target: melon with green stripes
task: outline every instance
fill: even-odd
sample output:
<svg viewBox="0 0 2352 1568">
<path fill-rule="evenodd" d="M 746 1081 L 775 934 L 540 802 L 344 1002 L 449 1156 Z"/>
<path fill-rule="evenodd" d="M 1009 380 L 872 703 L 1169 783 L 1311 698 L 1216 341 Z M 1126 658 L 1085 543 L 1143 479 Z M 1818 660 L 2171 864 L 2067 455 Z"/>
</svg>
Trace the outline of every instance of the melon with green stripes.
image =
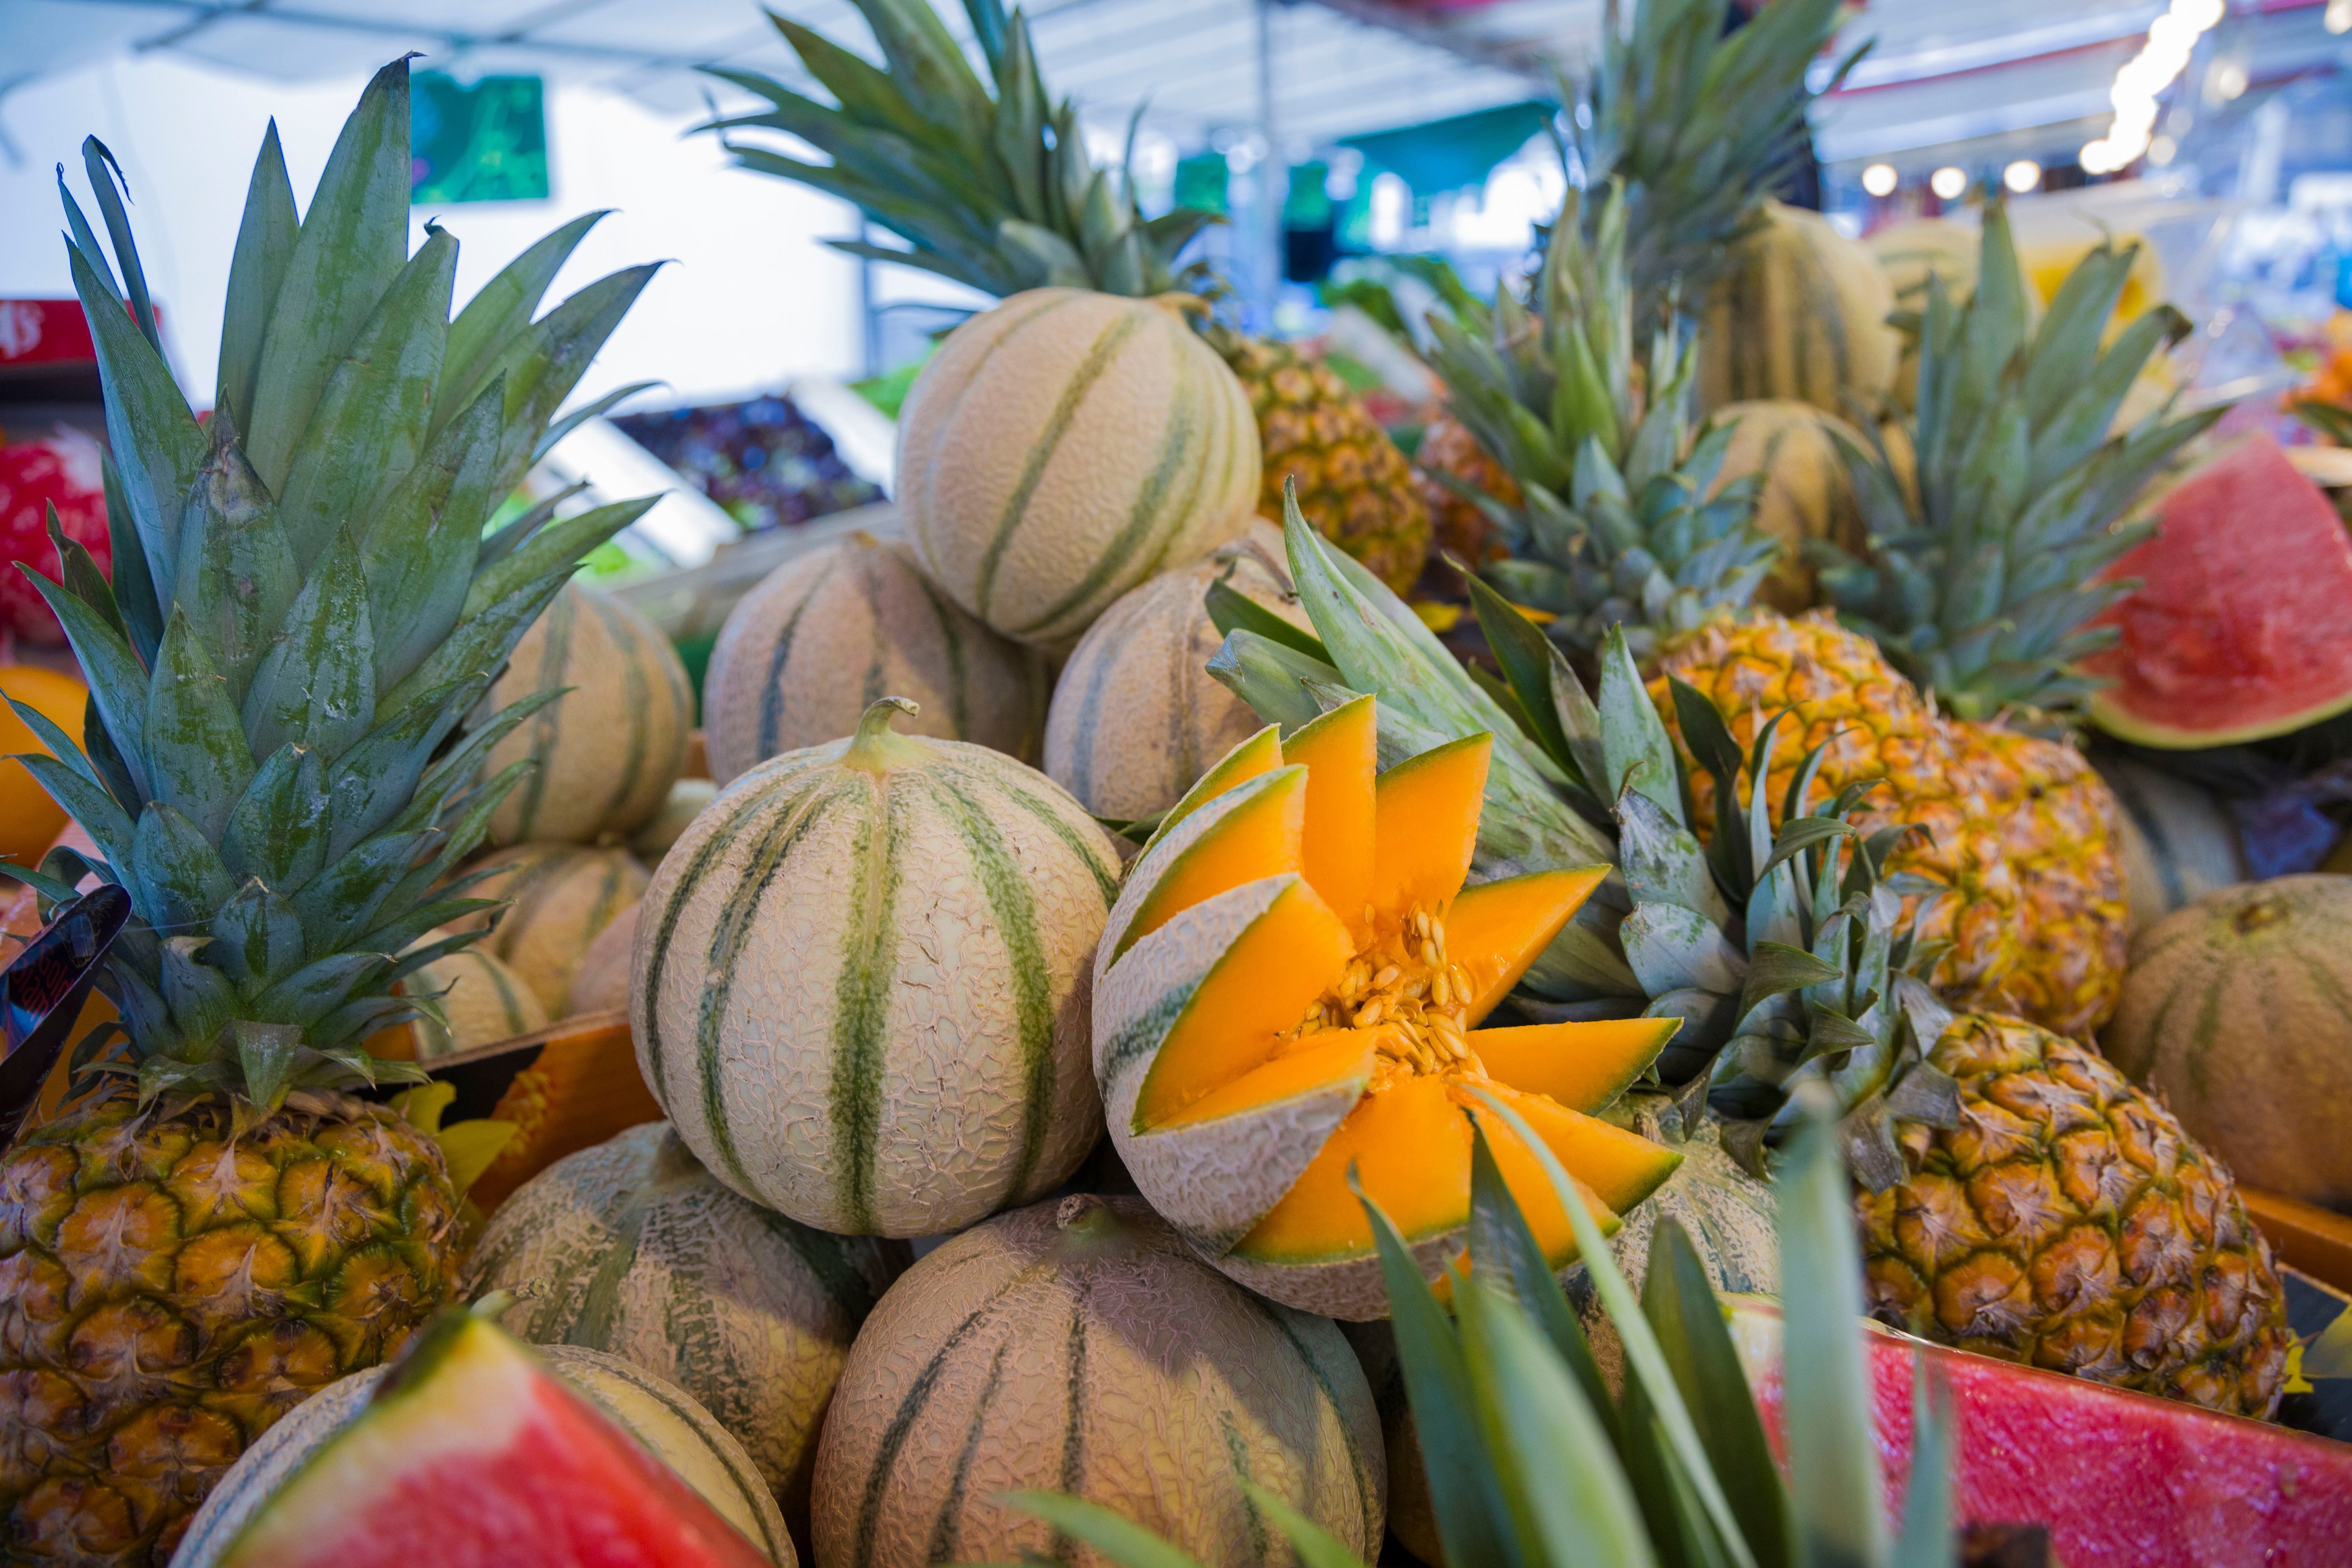
<svg viewBox="0 0 2352 1568">
<path fill-rule="evenodd" d="M 778 1568 L 797 1568 L 799 1556 L 775 1501 L 743 1445 L 688 1393 L 620 1358 L 588 1349 L 552 1345 L 541 1352 L 553 1373 L 672 1470 Z M 316 1451 L 362 1413 L 387 1368 L 378 1365 L 342 1378 L 312 1394 L 265 1432 L 226 1471 L 193 1520 L 171 1562 L 173 1568 L 216 1568 L 245 1523 Z"/>
<path fill-rule="evenodd" d="M 1242 532 L 1256 510 L 1261 462 L 1255 416 L 1244 385 L 1187 322 L 1186 312 L 1202 307 L 1191 294 L 1134 299 L 1055 287 L 1015 294 L 958 327 L 919 374 L 901 411 L 897 466 L 899 504 L 914 553 L 932 580 L 988 625 L 1021 641 L 1066 649 L 1122 594 L 1153 575 L 1194 560 Z"/>
<path fill-rule="evenodd" d="M 1706 298 L 1698 342 L 1698 399 L 1702 411 L 1712 412 L 1734 402 L 1762 399 L 1798 399 L 1845 418 L 1872 415 L 1892 389 L 1900 354 L 1901 338 L 1885 319 L 1895 309 L 1893 286 L 1871 251 L 1842 235 L 1819 215 L 1768 202 L 1765 221 L 1737 247 Z"/>
<path fill-rule="evenodd" d="M 853 738 L 771 759 L 729 786 L 665 857 L 639 914 L 631 982 L 632 1026 L 644 1078 L 686 1143 L 721 1182 L 756 1202 L 833 1233 L 914 1237 L 941 1234 L 1049 1191 L 1077 1167 L 1102 1129 L 1090 1063 L 1087 967 L 1116 890 L 1120 858 L 1107 832 L 1048 777 L 988 747 L 893 733 L 889 723 L 912 704 L 895 697 L 874 705 Z"/>
<path fill-rule="evenodd" d="M 824 1568 L 917 1568 L 932 1563 L 1028 1562 L 1033 1552 L 1093 1568 L 1108 1561 L 999 1500 L 1008 1489 L 1046 1489 L 1083 1498 L 1134 1521 L 1202 1563 L 1229 1565 L 1289 1563 L 1293 1556 L 1242 1490 L 1244 1478 L 1277 1494 L 1365 1561 L 1377 1557 L 1384 1528 L 1386 1478 L 1381 1426 L 1361 1368 L 1334 1323 L 1253 1296 L 1202 1263 L 1141 1199 L 1075 1195 L 1023 1208 L 961 1234 L 918 1262 L 884 1299 L 853 1351 L 826 1424 L 816 1470 L 814 1546 Z"/>
<path fill-rule="evenodd" d="M 1308 624 L 1291 589 L 1281 534 L 1269 524 L 1254 520 L 1244 536 L 1192 564 L 1161 574 L 1131 590 L 1116 602 L 1081 639 L 1057 679 L 1045 728 L 1045 762 L 1046 772 L 1097 816 L 1128 822 L 1167 812 L 1212 764 L 1261 726 L 1250 707 L 1208 674 L 1206 664 L 1223 640 L 1206 610 L 1205 595 L 1218 582 L 1301 628 Z"/>
<path fill-rule="evenodd" d="M 490 748 L 484 764 L 486 779 L 523 757 L 535 758 L 540 766 L 502 801 L 491 816 L 490 836 L 498 843 L 555 839 L 588 844 L 623 839 L 658 811 L 682 768 L 694 720 L 694 699 L 684 666 L 671 643 L 641 612 L 608 595 L 574 584 L 560 594 L 520 643 L 481 710 L 490 712 L 540 691 L 569 689 Z"/>
<path fill-rule="evenodd" d="M 650 1122 L 559 1161 L 517 1190 L 494 1214 L 468 1264 L 465 1294 L 515 1291 L 501 1325 L 530 1342 L 608 1352 L 684 1389 L 741 1442 L 803 1542 L 818 1432 L 860 1323 L 910 1259 L 905 1243 L 821 1233 L 747 1201 L 716 1182 L 664 1122 Z"/>
<path fill-rule="evenodd" d="M 768 575 L 730 612 L 713 649 L 704 693 L 706 741 L 714 778 L 722 785 L 767 758 L 846 737 L 873 701 L 894 692 L 918 701 L 922 712 L 906 722 L 908 732 L 972 742 L 1034 762 L 1043 729 L 1048 679 L 1042 655 L 997 634 L 924 577 L 903 543 L 880 542 L 863 531 L 787 562 Z"/>
<path fill-rule="evenodd" d="M 624 849 L 590 847 L 566 843 L 529 843 L 494 850 L 467 868 L 486 875 L 463 889 L 467 896 L 510 900 L 503 910 L 470 918 L 474 924 L 490 924 L 490 932 L 479 946 L 500 960 L 531 989 L 551 1020 L 572 1013 L 572 991 L 586 953 L 596 936 L 643 896 L 650 880 L 646 868 Z"/>
<path fill-rule="evenodd" d="M 440 1017 L 418 1016 L 407 1025 L 415 1060 L 427 1061 L 547 1027 L 551 1018 L 538 996 L 508 964 L 478 945 L 439 956 L 407 975 L 399 984 L 408 996 L 437 996 Z"/>
</svg>

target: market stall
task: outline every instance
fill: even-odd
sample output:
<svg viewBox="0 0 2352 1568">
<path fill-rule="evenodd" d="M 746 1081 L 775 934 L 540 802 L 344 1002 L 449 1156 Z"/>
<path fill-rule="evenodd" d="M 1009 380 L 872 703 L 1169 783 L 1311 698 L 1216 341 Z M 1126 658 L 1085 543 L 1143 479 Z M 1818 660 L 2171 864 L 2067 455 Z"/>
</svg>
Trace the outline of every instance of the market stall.
<svg viewBox="0 0 2352 1568">
<path fill-rule="evenodd" d="M 0 1563 L 917 1567 L 926 1564 L 2255 1564 L 2352 1556 L 2352 353 L 2339 5 L 1882 4 L 1056 3 L 521 7 L 513 17 L 154 3 L 0 12 L 28 85 L 0 84 L 0 125 L 125 79 L 258 121 L 234 170 L 163 182 L 146 104 L 58 132 L 63 268 L 0 245 Z M 680 224 L 674 267 L 605 202 L 636 191 Z"/>
</svg>

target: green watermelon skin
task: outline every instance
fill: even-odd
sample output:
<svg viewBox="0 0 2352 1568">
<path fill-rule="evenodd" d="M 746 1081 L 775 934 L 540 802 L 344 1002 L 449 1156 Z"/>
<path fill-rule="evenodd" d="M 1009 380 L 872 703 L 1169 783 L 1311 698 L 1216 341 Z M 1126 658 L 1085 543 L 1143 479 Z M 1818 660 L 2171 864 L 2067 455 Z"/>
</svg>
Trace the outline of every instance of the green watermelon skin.
<svg viewBox="0 0 2352 1568">
<path fill-rule="evenodd" d="M 2193 749 L 2241 742 L 2289 732 L 2352 708 L 2352 538 L 2326 496 L 2293 467 L 2276 442 L 2265 433 L 2229 447 L 2169 491 L 2162 500 L 2158 532 L 2114 563 L 2108 575 L 2141 584 L 2093 623 L 2116 628 L 2116 643 L 2083 661 L 2084 673 L 2109 682 L 2090 700 L 2091 719 L 2103 730 L 2126 741 L 2161 749 Z"/>
</svg>

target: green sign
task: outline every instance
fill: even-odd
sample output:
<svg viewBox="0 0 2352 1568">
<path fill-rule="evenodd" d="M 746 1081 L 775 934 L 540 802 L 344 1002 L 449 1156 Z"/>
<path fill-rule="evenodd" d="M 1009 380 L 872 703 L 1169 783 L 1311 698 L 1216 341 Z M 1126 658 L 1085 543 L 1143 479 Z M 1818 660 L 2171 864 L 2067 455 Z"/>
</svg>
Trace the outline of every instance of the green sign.
<svg viewBox="0 0 2352 1568">
<path fill-rule="evenodd" d="M 1180 159 L 1174 174 L 1173 206 L 1220 214 L 1228 211 L 1228 163 L 1221 153 L 1211 151 Z"/>
<path fill-rule="evenodd" d="M 550 195 L 543 85 L 536 76 L 485 76 L 468 86 L 439 72 L 418 72 L 411 81 L 412 205 L 502 200 L 544 199 Z"/>
</svg>

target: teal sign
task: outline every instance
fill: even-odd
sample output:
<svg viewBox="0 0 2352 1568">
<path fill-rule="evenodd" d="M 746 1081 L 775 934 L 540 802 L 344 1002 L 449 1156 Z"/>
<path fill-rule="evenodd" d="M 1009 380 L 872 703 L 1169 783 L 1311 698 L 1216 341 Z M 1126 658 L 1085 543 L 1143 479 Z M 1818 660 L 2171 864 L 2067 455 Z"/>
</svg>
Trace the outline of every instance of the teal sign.
<svg viewBox="0 0 2352 1568">
<path fill-rule="evenodd" d="M 468 85 L 439 72 L 417 72 L 411 81 L 412 205 L 541 199 L 550 196 L 543 83 L 535 76 L 486 76 Z"/>
</svg>

